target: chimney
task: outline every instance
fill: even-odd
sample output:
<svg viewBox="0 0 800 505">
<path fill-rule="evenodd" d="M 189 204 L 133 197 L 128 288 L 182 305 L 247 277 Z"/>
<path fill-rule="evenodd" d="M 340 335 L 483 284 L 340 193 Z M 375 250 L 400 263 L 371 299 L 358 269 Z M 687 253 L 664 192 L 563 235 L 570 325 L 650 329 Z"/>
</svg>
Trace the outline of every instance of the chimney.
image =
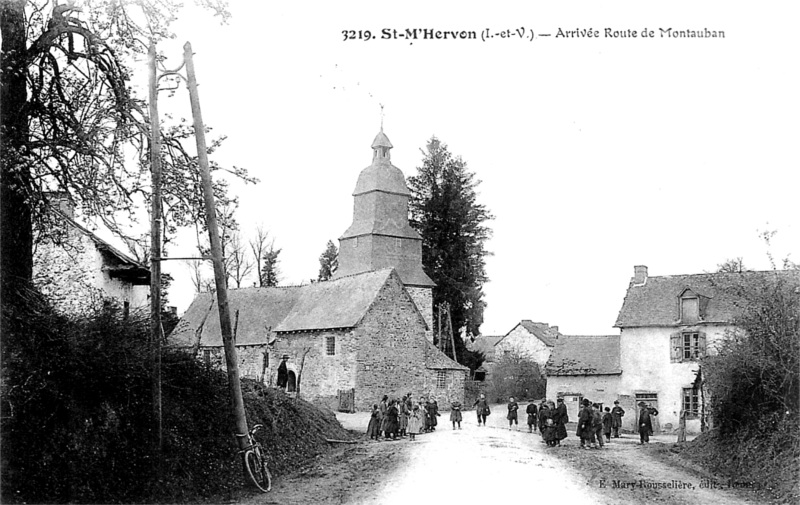
<svg viewBox="0 0 800 505">
<path fill-rule="evenodd" d="M 559 327 L 557 326 L 551 326 L 551 329 L 556 332 L 559 332 Z"/>
<path fill-rule="evenodd" d="M 648 275 L 648 270 L 647 266 L 642 265 L 634 266 L 634 272 L 633 285 L 645 285 Z"/>
<path fill-rule="evenodd" d="M 67 192 L 61 191 L 54 191 L 50 192 L 46 192 L 45 195 L 47 202 L 53 209 L 58 210 L 64 215 L 70 219 L 74 219 L 74 206 Z"/>
</svg>

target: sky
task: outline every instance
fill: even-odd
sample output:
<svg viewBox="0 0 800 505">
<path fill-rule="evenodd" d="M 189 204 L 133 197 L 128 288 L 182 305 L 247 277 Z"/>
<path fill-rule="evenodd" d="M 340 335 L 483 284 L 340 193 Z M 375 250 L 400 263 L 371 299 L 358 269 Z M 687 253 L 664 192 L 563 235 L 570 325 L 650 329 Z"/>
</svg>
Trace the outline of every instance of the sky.
<svg viewBox="0 0 800 505">
<path fill-rule="evenodd" d="M 353 192 L 359 172 L 371 163 L 371 144 L 381 125 L 393 144 L 392 161 L 408 178 L 417 172 L 427 140 L 435 135 L 477 175 L 479 200 L 494 216 L 488 250 L 483 335 L 503 335 L 524 318 L 556 325 L 566 334 L 611 334 L 635 265 L 647 265 L 651 276 L 710 272 L 727 259 L 741 257 L 748 268 L 765 269 L 787 257 L 798 262 L 800 219 L 798 212 L 800 85 L 793 23 L 800 9 L 791 2 L 728 2 L 524 1 L 490 2 L 258 2 L 232 0 L 230 23 L 222 25 L 208 13 L 189 8 L 174 26 L 176 39 L 158 46 L 169 67 L 177 66 L 186 40 L 192 43 L 204 123 L 228 139 L 211 157 L 222 165 L 246 167 L 260 182 L 254 186 L 231 181 L 231 191 L 239 197 L 238 222 L 245 238 L 262 224 L 281 249 L 281 284 L 300 284 L 316 277 L 325 243 L 339 238 L 352 222 Z M 194 298 L 187 264 L 174 260 L 164 266 L 176 278 L 168 298 L 182 313 Z M 476 32 L 477 40 L 427 39 L 381 39 L 382 31 L 415 29 Z M 159 96 L 161 110 L 190 119 L 188 96 L 184 92 Z M 194 230 L 185 230 L 171 240 L 170 256 L 193 255 Z M 725 31 L 725 38 L 673 38 L 660 35 L 664 29 Z M 605 30 L 637 32 L 637 38 L 607 38 Z M 760 235 L 775 230 L 769 246 Z M 343 40 L 349 29 L 356 39 Z"/>
</svg>

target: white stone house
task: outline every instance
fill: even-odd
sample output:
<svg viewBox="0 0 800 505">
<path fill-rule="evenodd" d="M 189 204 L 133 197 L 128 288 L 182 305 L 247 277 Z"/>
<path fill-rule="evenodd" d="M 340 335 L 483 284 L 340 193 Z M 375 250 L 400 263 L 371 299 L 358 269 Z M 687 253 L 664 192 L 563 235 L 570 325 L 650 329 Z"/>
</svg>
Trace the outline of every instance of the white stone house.
<svg viewBox="0 0 800 505">
<path fill-rule="evenodd" d="M 700 368 L 700 359 L 714 350 L 716 344 L 725 338 L 727 331 L 734 329 L 733 323 L 739 312 L 734 295 L 718 286 L 727 284 L 726 277 L 746 275 L 767 275 L 775 272 L 718 273 L 650 277 L 646 266 L 636 266 L 615 326 L 620 329 L 620 366 L 622 370 L 619 387 L 620 400 L 632 408 L 642 400 L 659 409 L 656 428 L 665 431 L 677 429 L 681 410 L 687 412 L 687 432 L 696 433 L 701 429 L 701 417 L 704 412 L 704 393 L 698 386 L 697 375 Z M 632 429 L 633 417 L 629 417 L 624 427 Z"/>
<path fill-rule="evenodd" d="M 66 313 L 85 313 L 102 306 L 103 301 L 113 297 L 125 311 L 147 307 L 150 287 L 150 272 L 148 268 L 110 244 L 74 220 L 70 207 L 62 206 L 52 221 L 62 228 L 35 243 L 33 258 L 33 282 L 52 302 L 57 309 Z"/>
<path fill-rule="evenodd" d="M 534 322 L 530 320 L 523 320 L 494 344 L 494 362 L 498 362 L 504 354 L 517 352 L 523 354 L 536 362 L 543 374 L 556 342 L 560 336 L 557 326 L 551 326 L 546 323 Z"/>
</svg>

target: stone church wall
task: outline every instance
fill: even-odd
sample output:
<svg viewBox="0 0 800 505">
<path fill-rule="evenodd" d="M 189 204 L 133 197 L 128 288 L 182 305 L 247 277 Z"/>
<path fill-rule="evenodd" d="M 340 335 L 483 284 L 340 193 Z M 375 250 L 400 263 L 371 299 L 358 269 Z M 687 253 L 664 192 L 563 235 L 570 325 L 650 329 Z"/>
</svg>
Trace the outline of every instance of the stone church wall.
<svg viewBox="0 0 800 505">
<path fill-rule="evenodd" d="M 428 327 L 428 329 L 425 333 L 428 341 L 433 342 L 433 309 L 432 288 L 415 287 L 408 287 L 407 285 L 406 289 L 409 293 L 417 307 L 423 316 Z"/>
<path fill-rule="evenodd" d="M 414 302 L 407 296 L 398 280 L 393 275 L 378 294 L 372 306 L 355 332 L 362 348 L 358 358 L 358 375 L 355 399 L 357 410 L 368 410 L 374 403 L 378 403 L 384 394 L 392 398 L 399 398 L 410 391 L 415 398 L 419 398 L 426 390 L 427 369 L 425 365 L 425 349 L 428 344 L 425 340 L 425 330 Z"/>
</svg>

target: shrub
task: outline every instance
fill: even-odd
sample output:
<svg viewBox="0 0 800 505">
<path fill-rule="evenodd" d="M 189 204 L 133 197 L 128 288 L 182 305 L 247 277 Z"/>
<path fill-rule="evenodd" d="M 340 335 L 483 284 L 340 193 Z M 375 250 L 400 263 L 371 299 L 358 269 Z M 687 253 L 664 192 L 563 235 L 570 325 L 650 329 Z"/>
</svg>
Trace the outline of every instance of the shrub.
<svg viewBox="0 0 800 505">
<path fill-rule="evenodd" d="M 55 313 L 36 291 L 25 291 L 15 303 L 3 305 L 2 432 L 2 502 L 78 503 L 183 502 L 230 497 L 244 486 L 241 462 L 233 434 L 234 426 L 226 372 L 210 368 L 183 352 L 164 352 L 162 363 L 163 448 L 160 458 L 156 449 L 148 348 L 149 322 L 142 316 L 125 318 L 113 303 L 92 317 L 70 318 Z M 261 439 L 269 454 L 272 473 L 278 475 L 329 449 L 326 438 L 350 438 L 331 412 L 321 412 L 312 405 L 251 381 L 242 381 L 249 424 L 265 424 Z"/>
</svg>

